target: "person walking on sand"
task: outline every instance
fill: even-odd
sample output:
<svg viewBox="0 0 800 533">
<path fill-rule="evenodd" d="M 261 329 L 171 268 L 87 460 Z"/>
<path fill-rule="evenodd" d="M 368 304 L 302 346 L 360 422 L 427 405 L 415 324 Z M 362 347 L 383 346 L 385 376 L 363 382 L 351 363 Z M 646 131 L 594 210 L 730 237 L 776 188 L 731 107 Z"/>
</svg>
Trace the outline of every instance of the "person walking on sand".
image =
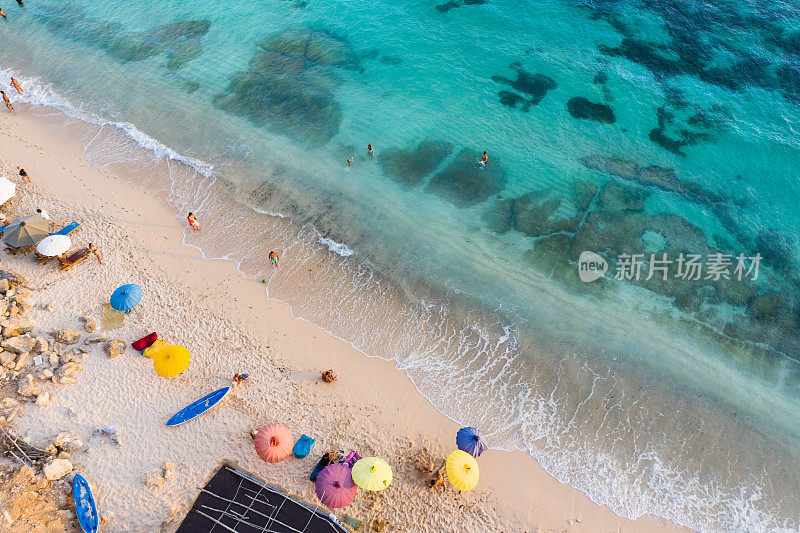
<svg viewBox="0 0 800 533">
<path fill-rule="evenodd" d="M 368 144 L 367 148 L 365 149 L 367 152 L 369 156 L 374 156 L 374 151 L 371 144 Z"/>
<path fill-rule="evenodd" d="M 481 158 L 481 163 L 480 161 L 481 166 L 485 166 L 488 160 L 488 156 L 486 151 L 484 151 Z"/>
<path fill-rule="evenodd" d="M 103 263 L 98 251 L 97 247 L 92 243 L 88 243 L 88 249 L 96 256 L 100 264 L 103 265 Z"/>
<path fill-rule="evenodd" d="M 18 94 L 22 94 L 23 92 L 23 88 L 22 90 L 21 86 L 17 80 L 13 77 L 12 76 L 10 85 L 17 90 Z"/>
<path fill-rule="evenodd" d="M 19 172 L 19 176 L 20 176 L 22 180 L 28 183 L 32 183 L 25 169 L 20 166 L 17 167 L 17 168 Z"/>
<path fill-rule="evenodd" d="M 4 91 L 0 90 L 0 96 L 1 94 L 3 99 L 5 103 L 5 104 L 9 111 L 9 112 L 13 112 L 14 109 L 12 104 L 8 97 Z"/>
<path fill-rule="evenodd" d="M 51 219 L 47 211 L 43 210 L 39 208 L 36 211 L 43 219 L 48 221 L 51 228 L 53 228 L 55 224 L 54 223 Z"/>
<path fill-rule="evenodd" d="M 198 221 L 195 215 L 191 212 L 190 212 L 187 217 L 188 222 L 191 227 L 196 231 L 200 231 L 201 229 L 199 225 Z"/>
<path fill-rule="evenodd" d="M 278 254 L 274 251 L 269 252 L 269 260 L 272 265 L 277 268 L 278 266 L 279 258 Z"/>
</svg>

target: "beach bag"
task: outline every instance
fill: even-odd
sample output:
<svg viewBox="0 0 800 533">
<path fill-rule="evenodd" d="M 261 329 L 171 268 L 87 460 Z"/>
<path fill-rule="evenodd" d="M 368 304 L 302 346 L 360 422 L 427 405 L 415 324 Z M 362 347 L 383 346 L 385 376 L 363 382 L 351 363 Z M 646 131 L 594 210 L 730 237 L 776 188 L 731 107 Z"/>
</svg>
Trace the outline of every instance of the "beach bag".
<svg viewBox="0 0 800 533">
<path fill-rule="evenodd" d="M 153 332 L 138 340 L 131 343 L 131 347 L 136 351 L 143 352 L 147 348 L 151 346 L 158 338 L 157 333 Z"/>
<path fill-rule="evenodd" d="M 315 439 L 313 439 L 304 434 L 298 439 L 293 448 L 293 453 L 295 457 L 301 459 L 307 456 L 311 450 L 315 442 Z"/>
</svg>

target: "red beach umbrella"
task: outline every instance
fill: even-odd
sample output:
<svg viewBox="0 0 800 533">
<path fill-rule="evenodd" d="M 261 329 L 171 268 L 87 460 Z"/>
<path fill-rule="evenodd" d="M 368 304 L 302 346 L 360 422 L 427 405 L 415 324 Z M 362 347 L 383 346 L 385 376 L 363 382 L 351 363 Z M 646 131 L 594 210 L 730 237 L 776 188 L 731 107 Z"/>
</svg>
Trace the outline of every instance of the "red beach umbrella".
<svg viewBox="0 0 800 533">
<path fill-rule="evenodd" d="M 354 498 L 357 491 L 357 487 L 352 478 L 351 471 L 347 466 L 339 463 L 335 463 L 326 467 L 318 474 L 315 484 L 315 491 L 318 498 L 322 503 L 330 508 L 337 508 L 347 506 Z"/>
<path fill-rule="evenodd" d="M 261 459 L 269 463 L 277 463 L 285 459 L 292 452 L 293 439 L 290 431 L 287 427 L 277 423 L 271 423 L 260 428 L 257 432 L 255 438 L 255 448 L 257 453 Z"/>
</svg>

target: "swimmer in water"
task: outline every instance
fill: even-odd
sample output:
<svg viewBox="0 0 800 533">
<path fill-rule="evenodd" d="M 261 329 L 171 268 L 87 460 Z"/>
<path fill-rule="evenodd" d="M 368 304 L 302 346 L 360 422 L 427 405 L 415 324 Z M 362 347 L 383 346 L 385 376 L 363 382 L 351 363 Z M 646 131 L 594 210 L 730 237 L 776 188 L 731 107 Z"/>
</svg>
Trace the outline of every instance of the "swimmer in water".
<svg viewBox="0 0 800 533">
<path fill-rule="evenodd" d="M 351 167 L 352 162 L 352 158 L 348 158 L 347 161 L 348 168 L 349 167 Z"/>
<path fill-rule="evenodd" d="M 277 269 L 279 259 L 278 255 L 275 251 L 271 251 L 269 254 L 269 260 L 272 265 L 274 265 Z"/>
<path fill-rule="evenodd" d="M 13 106 L 10 101 L 5 92 L 0 90 L 0 96 L 1 94 L 3 99 L 5 103 L 5 104 L 9 111 L 10 113 L 14 110 Z"/>
<path fill-rule="evenodd" d="M 0 7 L 0 16 L 7 20 L 7 17 L 5 12 Z"/>
<path fill-rule="evenodd" d="M 485 150 L 482 155 L 480 163 L 484 167 L 488 160 L 487 152 Z"/>
<path fill-rule="evenodd" d="M 365 149 L 371 157 L 372 156 L 374 155 L 374 151 L 371 144 L 368 144 L 367 148 Z"/>
<path fill-rule="evenodd" d="M 12 77 L 10 85 L 17 90 L 18 93 L 21 94 L 23 93 L 23 89 L 22 89 L 20 84 L 19 83 L 16 79 Z"/>
<path fill-rule="evenodd" d="M 20 6 L 24 6 L 24 0 L 17 0 L 17 2 Z"/>
</svg>

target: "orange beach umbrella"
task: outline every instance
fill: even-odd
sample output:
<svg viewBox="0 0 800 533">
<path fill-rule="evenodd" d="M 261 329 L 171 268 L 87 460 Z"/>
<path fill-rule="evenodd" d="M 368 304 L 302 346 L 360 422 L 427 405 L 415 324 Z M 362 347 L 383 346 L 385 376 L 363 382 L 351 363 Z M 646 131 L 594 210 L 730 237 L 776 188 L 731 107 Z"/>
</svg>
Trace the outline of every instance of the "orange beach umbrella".
<svg viewBox="0 0 800 533">
<path fill-rule="evenodd" d="M 255 448 L 257 453 L 261 459 L 269 463 L 277 463 L 283 460 L 291 453 L 293 442 L 291 432 L 286 426 L 276 423 L 271 423 L 260 428 L 257 432 L 255 438 Z"/>
</svg>

